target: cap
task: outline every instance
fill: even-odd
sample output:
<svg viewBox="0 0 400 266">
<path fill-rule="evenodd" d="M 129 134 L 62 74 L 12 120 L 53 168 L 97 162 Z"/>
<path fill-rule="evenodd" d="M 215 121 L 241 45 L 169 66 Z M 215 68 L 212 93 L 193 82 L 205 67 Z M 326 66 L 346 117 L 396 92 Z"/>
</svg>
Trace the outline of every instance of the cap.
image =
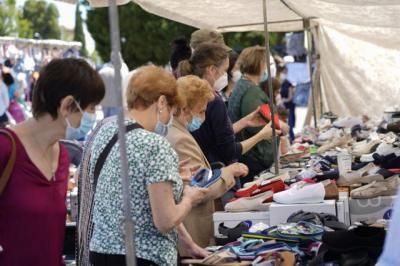
<svg viewBox="0 0 400 266">
<path fill-rule="evenodd" d="M 224 46 L 224 47 L 227 51 L 228 52 L 232 51 L 232 48 L 231 48 L 225 44 L 224 39 L 222 34 L 214 30 L 204 29 L 200 29 L 192 33 L 190 43 L 191 48 L 195 49 L 202 43 L 208 42 L 220 44 Z"/>
</svg>

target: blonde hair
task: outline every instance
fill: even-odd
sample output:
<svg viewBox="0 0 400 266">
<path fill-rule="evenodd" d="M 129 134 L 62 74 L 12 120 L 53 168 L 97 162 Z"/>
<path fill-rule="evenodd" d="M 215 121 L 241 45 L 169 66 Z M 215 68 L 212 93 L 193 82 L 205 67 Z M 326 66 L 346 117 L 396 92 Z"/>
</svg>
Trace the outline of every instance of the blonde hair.
<svg viewBox="0 0 400 266">
<path fill-rule="evenodd" d="M 199 77 L 203 77 L 205 70 L 208 66 L 214 65 L 218 67 L 218 66 L 222 65 L 229 55 L 223 45 L 214 43 L 208 43 L 203 43 L 198 46 L 194 51 L 190 59 L 188 60 L 184 60 L 179 63 L 178 70 L 179 76 L 194 75 Z"/>
<path fill-rule="evenodd" d="M 205 104 L 214 99 L 214 95 L 211 87 L 209 83 L 205 80 L 193 75 L 187 75 L 189 76 L 182 77 L 177 80 L 178 87 L 178 91 L 180 106 L 181 108 L 186 107 L 191 109 L 198 103 L 205 103 Z"/>
<path fill-rule="evenodd" d="M 138 69 L 136 73 L 133 74 L 129 81 L 126 93 L 126 98 L 128 109 L 146 108 L 158 100 L 160 96 L 164 95 L 167 99 L 168 105 L 173 106 L 177 105 L 179 103 L 177 87 L 177 82 L 173 75 L 169 73 L 161 67 L 153 66 L 145 66 Z"/>
<path fill-rule="evenodd" d="M 266 64 L 266 49 L 267 48 L 256 45 L 258 46 L 249 47 L 244 49 L 241 53 L 237 61 L 238 67 L 239 65 L 240 70 L 243 74 L 258 75 L 262 74 L 261 73 L 262 67 L 262 63 Z"/>
</svg>

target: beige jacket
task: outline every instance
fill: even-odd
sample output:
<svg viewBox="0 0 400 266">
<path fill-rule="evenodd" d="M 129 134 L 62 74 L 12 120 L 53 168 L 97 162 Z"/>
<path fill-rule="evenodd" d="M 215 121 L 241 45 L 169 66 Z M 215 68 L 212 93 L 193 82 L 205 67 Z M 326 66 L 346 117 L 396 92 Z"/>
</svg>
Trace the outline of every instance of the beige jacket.
<svg viewBox="0 0 400 266">
<path fill-rule="evenodd" d="M 213 200 L 219 198 L 235 185 L 235 181 L 234 177 L 226 172 L 223 167 L 221 179 L 210 187 L 206 198 L 202 204 L 192 209 L 192 210 L 184 220 L 184 224 L 187 230 L 195 242 L 202 247 L 206 247 L 213 243 L 213 239 L 214 233 L 212 216 L 215 210 Z M 210 165 L 200 147 L 185 126 L 175 119 L 168 131 L 167 139 L 171 143 L 178 155 L 180 161 L 190 158 L 190 166 L 199 166 L 203 168 L 210 168 Z M 179 247 L 179 252 L 181 256 L 188 255 Z"/>
</svg>

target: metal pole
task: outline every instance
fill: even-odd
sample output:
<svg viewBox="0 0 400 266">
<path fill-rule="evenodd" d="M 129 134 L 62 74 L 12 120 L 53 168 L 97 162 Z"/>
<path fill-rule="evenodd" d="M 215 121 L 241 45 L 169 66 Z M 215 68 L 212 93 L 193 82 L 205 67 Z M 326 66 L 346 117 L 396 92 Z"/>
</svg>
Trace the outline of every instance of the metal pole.
<svg viewBox="0 0 400 266">
<path fill-rule="evenodd" d="M 312 64 L 311 60 L 312 52 L 312 36 L 310 28 L 310 20 L 308 19 L 304 19 L 303 22 L 305 33 L 304 33 L 307 40 L 307 61 L 309 69 L 310 79 L 310 87 L 312 94 L 312 104 L 314 120 L 314 127 L 317 128 L 317 116 L 315 98 L 315 92 L 313 84 L 312 75 Z"/>
<path fill-rule="evenodd" d="M 136 261 L 134 239 L 134 224 L 132 216 L 130 197 L 131 194 L 128 176 L 128 165 L 127 160 L 126 145 L 124 117 L 123 103 L 121 89 L 121 68 L 120 45 L 119 22 L 118 12 L 116 2 L 116 0 L 109 0 L 109 12 L 110 34 L 112 49 L 112 61 L 115 73 L 115 92 L 119 110 L 118 113 L 119 138 L 120 150 L 120 155 L 123 201 L 124 219 L 123 221 L 125 233 L 126 264 L 129 266 L 136 266 Z"/>
<path fill-rule="evenodd" d="M 279 158 L 278 147 L 277 143 L 278 143 L 275 127 L 274 115 L 275 113 L 275 107 L 273 101 L 274 95 L 273 97 L 272 78 L 270 68 L 270 58 L 269 35 L 268 31 L 267 10 L 267 0 L 262 0 L 263 4 L 263 11 L 264 27 L 265 41 L 265 45 L 267 53 L 266 62 L 267 62 L 268 80 L 269 94 L 270 96 L 269 103 L 271 111 L 272 119 L 272 139 L 273 151 L 275 170 L 275 174 L 278 175 L 279 173 Z"/>
</svg>

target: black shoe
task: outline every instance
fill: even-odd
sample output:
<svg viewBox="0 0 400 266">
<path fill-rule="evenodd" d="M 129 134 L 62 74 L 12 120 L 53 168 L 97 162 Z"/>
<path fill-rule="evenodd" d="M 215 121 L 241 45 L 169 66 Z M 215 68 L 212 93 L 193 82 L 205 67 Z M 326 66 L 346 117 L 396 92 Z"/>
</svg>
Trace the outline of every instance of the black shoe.
<svg viewBox="0 0 400 266">
<path fill-rule="evenodd" d="M 228 241 L 230 242 L 234 242 L 235 241 L 240 237 L 241 237 L 243 233 L 248 232 L 248 231 L 251 226 L 251 222 L 249 221 L 244 221 L 240 223 L 233 228 L 229 228 L 224 225 L 224 223 L 220 223 L 219 226 L 218 230 L 221 235 L 226 236 Z"/>
<path fill-rule="evenodd" d="M 385 237 L 385 230 L 382 228 L 361 226 L 351 230 L 328 232 L 324 233 L 322 240 L 323 243 L 328 246 L 329 249 L 337 252 L 346 253 L 355 251 L 360 250 L 366 250 L 371 258 L 376 259 L 381 253 L 383 248 Z"/>
</svg>

